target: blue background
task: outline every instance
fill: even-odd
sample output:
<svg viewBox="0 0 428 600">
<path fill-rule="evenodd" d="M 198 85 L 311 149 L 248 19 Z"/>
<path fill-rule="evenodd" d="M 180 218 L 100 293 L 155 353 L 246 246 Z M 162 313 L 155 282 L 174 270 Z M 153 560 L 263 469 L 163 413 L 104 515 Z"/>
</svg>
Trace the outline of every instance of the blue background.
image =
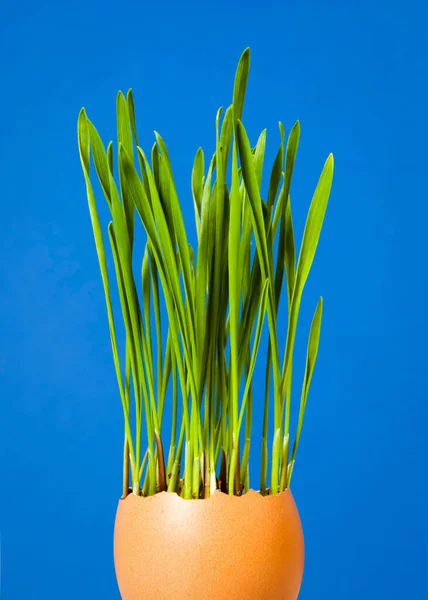
<svg viewBox="0 0 428 600">
<path fill-rule="evenodd" d="M 331 150 L 336 156 L 336 179 L 317 257 L 306 292 L 297 351 L 301 370 L 309 321 L 320 292 L 325 300 L 323 336 L 292 486 L 306 532 L 307 562 L 301 600 L 349 600 L 358 599 L 423 600 L 427 593 L 427 385 L 426 363 L 428 270 L 426 266 L 427 172 L 427 2 L 417 1 L 331 1 L 158 3 L 94 1 L 3 3 L 1 6 L 1 110 L 0 401 L 0 522 L 2 553 L 2 590 L 4 599 L 119 599 L 112 562 L 112 529 L 117 499 L 121 491 L 122 415 L 112 364 L 104 302 L 76 143 L 76 113 L 84 105 L 106 141 L 115 135 L 115 96 L 118 89 L 133 86 L 141 139 L 146 150 L 151 147 L 155 127 L 167 140 L 189 228 L 194 229 L 189 182 L 194 153 L 201 144 L 209 156 L 214 148 L 214 118 L 218 106 L 230 103 L 235 65 L 244 47 L 252 46 L 252 66 L 244 119 L 253 142 L 266 125 L 270 161 L 278 144 L 277 120 L 282 119 L 288 131 L 297 117 L 302 121 L 302 136 L 292 193 L 297 236 L 301 236 L 305 214 L 324 159 Z M 253 473 L 259 473 L 258 452 L 253 452 Z"/>
</svg>

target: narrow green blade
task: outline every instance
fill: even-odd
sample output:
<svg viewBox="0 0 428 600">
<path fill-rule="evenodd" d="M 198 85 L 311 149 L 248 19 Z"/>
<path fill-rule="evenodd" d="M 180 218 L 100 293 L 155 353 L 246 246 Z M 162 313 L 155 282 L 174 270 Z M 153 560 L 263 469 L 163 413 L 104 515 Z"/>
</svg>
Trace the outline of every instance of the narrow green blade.
<svg viewBox="0 0 428 600">
<path fill-rule="evenodd" d="M 110 174 L 109 164 L 107 154 L 101 139 L 96 129 L 89 119 L 87 119 L 87 129 L 88 129 L 93 158 L 96 172 L 98 176 L 101 187 L 110 209 L 111 210 Z"/>
<path fill-rule="evenodd" d="M 278 258 L 275 279 L 275 293 L 278 304 L 283 282 L 284 266 L 290 263 L 292 257 L 286 254 L 291 251 L 292 241 L 287 239 L 287 218 L 290 219 L 291 213 L 287 214 L 287 206 L 289 202 L 289 197 L 292 177 L 300 136 L 300 124 L 297 120 L 291 131 L 287 142 L 285 163 L 284 184 L 283 192 L 284 196 L 283 201 L 283 207 L 278 248 Z M 295 264 L 291 269 L 286 269 L 286 274 L 289 302 L 290 306 L 294 285 L 294 276 Z M 293 287 L 289 288 L 292 283 Z"/>
<path fill-rule="evenodd" d="M 308 342 L 306 362 L 304 377 L 302 388 L 296 436 L 290 461 L 292 465 L 294 462 L 301 434 L 306 407 L 307 399 L 312 379 L 318 353 L 321 330 L 323 307 L 323 300 L 321 296 L 319 301 L 312 321 Z M 289 471 L 287 485 L 290 485 L 291 475 Z"/>
<path fill-rule="evenodd" d="M 330 195 L 334 169 L 334 162 L 333 155 L 330 154 L 325 164 L 316 188 L 307 217 L 297 268 L 296 283 L 296 289 L 301 290 L 304 286 L 314 259 Z"/>
<path fill-rule="evenodd" d="M 242 115 L 245 95 L 249 72 L 250 64 L 250 49 L 246 48 L 240 58 L 235 77 L 233 96 L 234 116 L 234 129 L 236 126 L 238 121 L 242 119 Z"/>
<path fill-rule="evenodd" d="M 118 92 L 116 103 L 117 121 L 117 126 L 118 144 L 123 146 L 132 162 L 134 161 L 134 157 L 133 138 L 128 103 L 122 92 Z M 131 250 L 132 252 L 134 233 L 134 206 L 128 197 L 123 194 L 123 187 L 122 183 L 123 173 L 119 167 L 119 172 L 124 208 Z"/>
<path fill-rule="evenodd" d="M 284 129 L 282 124 L 280 121 L 279 125 L 281 137 L 281 142 L 280 147 L 277 153 L 271 173 L 269 184 L 268 197 L 268 205 L 273 206 L 278 190 L 282 174 L 283 163 L 284 147 Z"/>
<path fill-rule="evenodd" d="M 196 154 L 192 171 L 192 192 L 194 204 L 196 225 L 198 235 L 198 239 L 200 239 L 201 206 L 204 187 L 204 154 L 202 148 L 199 148 Z"/>
</svg>

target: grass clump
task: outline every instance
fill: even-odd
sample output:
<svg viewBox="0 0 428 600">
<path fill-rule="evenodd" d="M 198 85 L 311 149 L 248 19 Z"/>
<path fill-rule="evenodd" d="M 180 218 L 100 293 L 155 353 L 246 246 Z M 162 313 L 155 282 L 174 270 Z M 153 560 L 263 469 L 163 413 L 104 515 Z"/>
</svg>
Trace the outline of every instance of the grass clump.
<svg viewBox="0 0 428 600">
<path fill-rule="evenodd" d="M 327 158 L 309 208 L 300 251 L 296 253 L 290 198 L 291 180 L 300 137 L 300 125 L 297 120 L 286 141 L 283 125 L 279 123 L 281 140 L 270 174 L 267 199 L 260 197 L 267 131 L 263 131 L 253 148 L 241 120 L 250 62 L 250 50 L 244 50 L 236 72 L 232 104 L 224 111 L 219 108 L 216 118 L 216 150 L 208 164 L 201 148 L 196 152 L 191 179 L 197 235 L 197 249 L 189 244 L 167 147 L 158 132 L 149 157 L 139 145 L 132 92 L 118 94 L 116 104 L 118 144 L 115 163 L 112 141 L 106 148 L 83 108 L 78 117 L 78 141 L 95 241 L 105 295 L 112 350 L 125 424 L 124 471 L 124 496 L 131 480 L 133 494 L 151 495 L 164 490 L 176 492 L 186 499 L 208 497 L 217 489 L 238 496 L 249 489 L 249 465 L 253 407 L 252 379 L 256 360 L 265 359 L 266 378 L 261 456 L 260 493 L 276 494 L 290 485 L 308 394 L 318 351 L 322 314 L 322 297 L 317 305 L 310 330 L 297 427 L 291 444 L 290 426 L 291 386 L 295 337 L 303 291 L 314 258 L 328 202 L 333 174 L 333 156 Z M 103 233 L 90 174 L 92 162 L 111 215 L 106 232 L 112 254 L 126 339 L 123 366 L 119 356 Z M 282 291 L 287 299 L 288 323 L 284 356 L 280 358 L 277 319 Z M 145 245 L 138 279 L 134 275 L 136 225 L 145 232 Z M 171 432 L 161 429 L 167 391 L 171 390 Z M 267 356 L 257 356 L 265 321 L 269 338 Z M 269 441 L 269 416 L 272 402 L 273 436 Z M 118 178 L 113 177 L 116 163 Z"/>
</svg>

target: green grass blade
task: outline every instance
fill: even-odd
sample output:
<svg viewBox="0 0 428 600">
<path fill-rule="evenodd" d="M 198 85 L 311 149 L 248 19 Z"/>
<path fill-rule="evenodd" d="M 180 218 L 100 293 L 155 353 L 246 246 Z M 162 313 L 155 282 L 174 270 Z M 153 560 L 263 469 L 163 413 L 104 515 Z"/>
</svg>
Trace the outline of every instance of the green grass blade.
<svg viewBox="0 0 428 600">
<path fill-rule="evenodd" d="M 111 174 L 113 174 L 114 168 L 114 164 L 113 147 L 113 143 L 110 141 L 107 147 L 107 156 L 109 169 Z"/>
<path fill-rule="evenodd" d="M 130 423 L 129 407 L 127 404 L 122 379 L 120 363 L 117 346 L 114 318 L 112 309 L 110 289 L 106 258 L 100 222 L 94 194 L 90 179 L 90 132 L 88 126 L 88 120 L 84 108 L 79 112 L 78 125 L 78 144 L 82 168 L 85 180 L 90 215 L 94 236 L 95 243 L 101 274 L 105 298 L 114 364 L 124 413 L 125 427 L 129 448 L 132 473 L 135 478 L 135 455 Z"/>
<path fill-rule="evenodd" d="M 333 155 L 330 155 L 326 161 L 311 202 L 305 226 L 298 262 L 290 310 L 286 344 L 281 376 L 282 398 L 290 392 L 293 355 L 298 318 L 303 290 L 313 262 L 321 231 L 328 203 L 332 183 L 334 167 Z M 289 440 L 290 417 L 291 411 L 290 401 L 286 402 L 284 434 Z M 286 456 L 284 468 L 288 468 L 288 461 Z M 283 476 L 288 480 L 288 473 Z"/>
<path fill-rule="evenodd" d="M 283 192 L 284 196 L 283 201 L 283 209 L 280 230 L 280 234 L 278 248 L 278 257 L 275 278 L 275 294 L 278 303 L 281 292 L 284 272 L 284 267 L 287 261 L 286 253 L 288 248 L 287 243 L 287 207 L 290 191 L 292 177 L 300 136 L 300 122 L 297 120 L 291 131 L 287 142 L 285 163 L 284 184 Z M 287 283 L 292 277 L 291 272 L 286 271 Z M 291 298 L 292 291 L 288 293 Z"/>
<path fill-rule="evenodd" d="M 296 291 L 302 290 L 308 276 L 314 258 L 320 235 L 329 199 L 333 176 L 334 166 L 333 154 L 330 154 L 325 164 L 321 175 L 308 213 L 298 262 L 296 278 Z"/>
<path fill-rule="evenodd" d="M 252 210 L 254 231 L 256 240 L 257 253 L 260 263 L 260 269 L 263 280 L 269 279 L 273 280 L 271 257 L 268 250 L 266 229 L 264 220 L 261 200 L 248 137 L 240 120 L 237 125 L 237 136 L 241 159 L 242 173 Z M 281 376 L 279 363 L 278 344 L 276 328 L 276 311 L 274 293 L 269 285 L 268 314 L 269 334 L 273 368 L 274 416 L 274 427 L 276 432 L 280 426 L 280 396 Z M 272 494 L 276 494 L 278 490 L 278 474 L 277 463 L 279 464 L 279 446 L 274 443 L 272 462 L 271 487 Z"/>
<path fill-rule="evenodd" d="M 145 341 L 141 326 L 141 313 L 132 267 L 132 257 L 128 226 L 124 208 L 113 185 L 111 185 L 112 199 L 112 211 L 114 227 L 120 264 L 122 269 L 126 299 L 129 309 L 132 332 L 132 337 L 135 349 L 135 355 L 136 361 L 135 372 L 138 378 L 138 385 L 133 387 L 136 393 L 137 409 L 141 411 L 139 407 L 140 401 L 140 384 L 143 395 L 148 432 L 149 466 L 151 470 L 150 485 L 153 486 L 153 467 L 154 453 L 154 434 L 159 431 L 158 417 L 150 378 L 149 377 L 150 393 L 150 408 L 148 402 L 148 395 L 141 349 L 146 356 Z M 119 144 L 119 168 L 121 172 L 121 186 L 125 204 L 134 205 L 128 179 L 120 158 L 121 154 L 126 153 L 125 147 Z M 141 413 L 137 422 L 137 428 L 141 426 Z M 140 440 L 137 431 L 137 442 Z"/>
<path fill-rule="evenodd" d="M 148 452 L 147 449 L 143 457 L 143 458 L 139 472 L 139 479 L 140 481 L 143 475 L 145 465 L 147 461 L 148 456 Z"/>
<path fill-rule="evenodd" d="M 278 190 L 281 178 L 283 165 L 284 147 L 284 129 L 282 124 L 280 121 L 279 125 L 281 137 L 281 142 L 280 147 L 277 153 L 271 173 L 269 184 L 268 195 L 268 205 L 273 207 Z"/>
<path fill-rule="evenodd" d="M 122 266 L 120 260 L 119 251 L 115 232 L 113 222 L 110 222 L 108 228 L 109 237 L 114 261 L 118 286 L 119 296 L 126 333 L 126 347 L 129 352 L 131 368 L 134 384 L 134 390 L 139 390 L 140 386 L 140 382 L 139 377 L 142 375 L 138 371 L 136 352 L 137 352 L 133 329 L 131 319 L 129 306 L 126 294 L 125 284 Z M 136 452 L 137 466 L 140 462 L 140 456 L 139 452 L 142 415 L 138 391 L 136 391 L 136 438 L 137 454 Z M 155 476 L 154 465 L 152 462 L 152 469 L 150 474 L 151 480 L 151 490 L 154 491 L 156 482 L 152 480 Z M 133 479 L 133 492 L 139 494 L 139 484 L 140 480 Z M 147 414 L 148 426 L 148 430 L 150 430 L 150 418 Z"/>
<path fill-rule="evenodd" d="M 288 200 L 286 204 L 285 221 L 285 246 L 284 259 L 286 278 L 288 302 L 289 307 L 291 307 L 292 295 L 294 290 L 296 266 L 296 262 L 295 243 L 293 223 L 292 219 L 291 202 L 290 196 L 288 196 Z"/>
<path fill-rule="evenodd" d="M 160 168 L 160 159 L 161 159 L 157 144 L 155 142 L 152 147 L 151 157 L 152 171 L 156 186 L 157 189 L 160 195 L 162 194 L 162 189 L 161 191 L 162 186 Z M 168 221 L 168 216 L 166 213 L 166 217 Z M 172 220 L 171 221 L 171 225 L 173 225 Z"/>
<path fill-rule="evenodd" d="M 167 184 L 167 188 L 165 198 L 165 202 L 169 204 L 173 216 L 175 233 L 180 256 L 187 302 L 191 324 L 190 339 L 193 352 L 195 352 L 195 319 L 192 286 L 191 261 L 189 251 L 189 247 L 183 218 L 174 182 L 167 148 L 163 140 L 159 134 L 155 132 L 157 142 L 162 153 L 163 159 L 161 162 L 161 170 L 163 170 Z"/>
<path fill-rule="evenodd" d="M 133 138 L 128 103 L 122 92 L 118 92 L 116 103 L 117 121 L 117 129 L 118 143 L 124 147 L 132 162 L 134 158 Z M 131 249 L 133 248 L 134 228 L 134 207 L 127 196 L 122 193 L 123 201 Z M 123 174 L 119 168 L 120 183 L 122 189 L 122 180 Z"/>
<path fill-rule="evenodd" d="M 202 357 L 200 364 L 200 380 L 199 386 L 200 395 L 202 392 L 202 382 L 205 378 L 206 358 L 204 350 L 206 345 L 207 296 L 209 265 L 209 241 L 211 213 L 210 193 L 212 172 L 212 167 L 210 167 L 203 193 L 201 208 L 201 226 L 197 258 L 195 280 L 195 306 L 196 320 L 197 350 L 198 356 Z"/>
<path fill-rule="evenodd" d="M 157 356 L 157 390 L 161 395 L 162 407 L 166 389 L 164 392 L 162 387 L 163 377 L 162 329 L 161 324 L 161 318 L 160 297 L 159 290 L 158 269 L 152 253 L 149 252 L 150 269 L 151 277 L 151 282 L 153 293 L 153 303 L 155 319 L 156 338 Z"/>
<path fill-rule="evenodd" d="M 258 314 L 257 325 L 253 345 L 250 363 L 243 396 L 240 412 L 237 433 L 238 438 L 242 425 L 242 421 L 251 384 L 261 338 L 266 310 L 269 288 L 269 280 L 266 280 L 263 285 Z"/>
<path fill-rule="evenodd" d="M 321 329 L 323 306 L 322 296 L 318 303 L 311 325 L 308 344 L 305 371 L 302 389 L 296 435 L 291 457 L 291 464 L 294 464 L 296 454 L 301 434 L 304 416 L 306 408 L 307 399 L 312 379 L 318 353 Z M 290 486 L 291 474 L 290 470 L 286 486 Z"/>
<path fill-rule="evenodd" d="M 246 188 L 251 206 L 254 223 L 253 224 L 257 247 L 260 253 L 260 260 L 262 272 L 262 276 L 266 279 L 268 274 L 268 268 L 269 260 L 267 248 L 266 233 L 264 222 L 262 205 L 256 171 L 253 161 L 252 153 L 247 134 L 240 120 L 238 121 L 237 128 L 237 138 L 241 159 L 242 170 Z"/>
<path fill-rule="evenodd" d="M 241 219 L 242 203 L 239 188 L 239 181 L 236 144 L 233 145 L 232 170 L 232 185 L 230 199 L 230 216 L 228 250 L 229 293 L 230 341 L 230 380 L 231 378 L 230 397 L 231 425 L 235 433 L 235 438 L 240 439 L 236 434 L 238 423 L 238 401 L 239 387 L 238 348 L 239 341 L 238 332 L 241 290 L 241 283 L 242 279 L 238 274 Z"/>
<path fill-rule="evenodd" d="M 301 298 L 308 275 L 313 262 L 321 231 L 327 207 L 332 183 L 334 167 L 333 155 L 331 153 L 324 166 L 313 197 L 309 210 L 305 226 L 298 262 L 290 315 L 290 319 L 289 328 L 287 336 L 287 343 L 283 366 L 282 377 L 282 384 L 284 390 L 290 368 Z"/>
<path fill-rule="evenodd" d="M 288 197 L 290 193 L 292 177 L 300 138 L 300 122 L 296 121 L 290 133 L 287 143 L 286 151 L 285 172 L 284 180 L 285 184 L 285 198 L 289 198 Z"/>
<path fill-rule="evenodd" d="M 136 121 L 135 108 L 133 94 L 132 89 L 129 89 L 127 95 L 128 110 L 130 123 L 131 128 L 135 143 L 138 148 L 139 145 L 138 134 Z M 139 162 L 142 174 L 143 181 L 146 189 L 146 193 L 148 196 L 148 187 L 141 156 L 137 151 L 137 153 Z"/>
<path fill-rule="evenodd" d="M 129 89 L 127 93 L 127 99 L 126 97 L 128 108 L 128 112 L 131 129 L 137 146 L 139 145 L 137 128 L 136 124 L 135 107 L 132 89 Z M 132 154 L 129 155 L 132 156 Z"/>
<path fill-rule="evenodd" d="M 133 139 L 131 122 L 128 103 L 123 93 L 120 90 L 117 96 L 116 103 L 117 125 L 117 131 L 118 143 L 122 144 L 131 160 L 133 162 L 134 156 Z"/>
<path fill-rule="evenodd" d="M 192 192 L 194 204 L 196 227 L 198 236 L 198 240 L 200 240 L 201 208 L 204 188 L 204 154 L 202 148 L 199 148 L 196 154 L 192 171 Z"/>
<path fill-rule="evenodd" d="M 146 350 L 144 355 L 146 371 L 148 372 L 148 378 L 150 382 L 151 393 L 154 395 L 154 378 L 153 355 L 153 350 L 151 324 L 151 276 L 149 262 L 149 253 L 147 245 L 143 256 L 142 269 L 142 292 L 144 316 L 144 322 L 142 334 L 143 339 L 145 339 L 145 346 Z"/>
<path fill-rule="evenodd" d="M 232 139 L 233 127 L 233 105 L 230 105 L 227 109 L 225 113 L 221 129 L 220 138 L 220 145 L 223 161 L 223 173 L 226 173 L 228 160 L 229 156 Z"/>
<path fill-rule="evenodd" d="M 268 296 L 269 280 L 266 280 L 263 286 L 256 330 L 251 357 L 250 364 L 241 405 L 238 422 L 234 425 L 233 440 L 239 440 L 242 423 L 246 407 L 254 369 L 259 347 L 266 309 L 267 300 Z M 234 494 L 234 489 L 233 481 L 237 465 L 239 447 L 236 442 L 232 448 L 232 452 L 229 471 L 229 494 Z"/>
<path fill-rule="evenodd" d="M 178 398 L 178 392 L 177 369 L 175 362 L 173 359 L 173 364 L 171 365 L 172 371 L 172 411 L 170 444 L 170 448 L 167 466 L 167 481 L 171 478 L 175 458 L 176 446 L 177 424 Z M 172 353 L 169 354 L 172 356 Z"/>
<path fill-rule="evenodd" d="M 87 125 L 95 168 L 100 184 L 109 207 L 111 210 L 110 174 L 110 169 L 107 154 L 101 139 L 96 129 L 89 119 L 87 119 Z"/>
<path fill-rule="evenodd" d="M 239 264 L 238 271 L 241 275 L 244 280 L 245 265 L 249 263 L 251 259 L 251 253 L 250 248 L 252 233 L 251 206 L 250 207 L 248 198 L 243 184 L 241 184 L 240 191 L 242 206 L 242 233 L 239 248 L 240 253 L 239 256 Z"/>
<path fill-rule="evenodd" d="M 238 121 L 242 119 L 243 108 L 244 104 L 245 95 L 249 72 L 250 64 L 250 49 L 246 47 L 240 58 L 236 72 L 234 86 L 233 97 L 234 115 L 233 114 L 234 129 L 236 126 Z"/>
<path fill-rule="evenodd" d="M 254 152 L 254 165 L 258 186 L 261 190 L 263 168 L 265 152 L 266 140 L 266 129 L 264 129 L 260 135 L 257 142 Z"/>
<path fill-rule="evenodd" d="M 161 204 L 166 220 L 178 267 L 180 268 L 180 254 L 176 251 L 177 245 L 177 237 L 174 222 L 173 207 L 170 201 L 169 193 L 170 195 L 170 177 L 166 165 L 165 158 L 159 151 L 157 144 L 155 143 L 152 149 L 153 175 Z"/>
<path fill-rule="evenodd" d="M 164 364 L 162 370 L 160 374 L 161 380 L 160 387 L 159 389 L 161 390 L 160 395 L 161 397 L 159 402 L 160 406 L 159 413 L 159 418 L 162 425 L 163 412 L 164 408 L 164 403 L 171 374 L 172 366 L 174 358 L 174 353 L 172 348 L 171 335 L 170 331 L 168 331 L 165 353 L 165 359 Z"/>
</svg>

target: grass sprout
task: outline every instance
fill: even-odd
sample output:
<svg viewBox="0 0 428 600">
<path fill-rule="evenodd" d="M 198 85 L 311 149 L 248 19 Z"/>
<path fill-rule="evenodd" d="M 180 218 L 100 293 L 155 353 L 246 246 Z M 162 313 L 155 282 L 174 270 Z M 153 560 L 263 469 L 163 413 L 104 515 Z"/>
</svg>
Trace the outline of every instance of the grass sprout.
<svg viewBox="0 0 428 600">
<path fill-rule="evenodd" d="M 296 430 L 292 441 L 290 428 L 293 358 L 298 319 L 304 288 L 313 263 L 327 207 L 333 176 L 333 155 L 327 158 L 310 204 L 300 249 L 296 250 L 290 198 L 293 171 L 300 139 L 300 124 L 297 120 L 286 139 L 283 124 L 279 124 L 281 141 L 269 177 L 267 199 L 262 198 L 261 186 L 266 144 L 266 129 L 252 147 L 242 119 L 250 62 L 248 47 L 239 59 L 231 104 L 225 111 L 220 107 L 216 117 L 216 143 L 214 155 L 207 161 L 201 147 L 197 150 L 191 175 L 191 183 L 198 247 L 190 246 L 166 143 L 157 131 L 151 151 L 147 155 L 139 144 L 132 90 L 118 94 L 116 105 L 118 146 L 114 152 L 112 141 L 106 147 L 83 108 L 78 116 L 78 143 L 96 249 L 104 290 L 114 365 L 124 417 L 124 440 L 123 494 L 151 495 L 167 490 L 189 499 L 208 498 L 217 490 L 239 496 L 250 489 L 249 470 L 253 413 L 253 376 L 256 363 L 265 360 L 265 386 L 261 448 L 260 493 L 275 495 L 290 485 L 319 344 L 323 305 L 322 297 L 317 304 L 310 331 Z M 124 357 L 120 358 L 105 244 L 109 240 L 125 336 Z M 94 169 L 111 216 L 106 228 L 101 225 L 90 170 Z M 284 354 L 280 356 L 279 310 L 282 291 L 286 297 L 288 321 Z M 170 393 L 171 431 L 162 429 L 167 395 Z M 144 252 L 138 259 L 134 242 L 137 231 L 143 235 Z M 266 357 L 258 353 L 264 327 L 269 339 Z M 138 275 L 132 265 L 141 264 Z"/>
</svg>

